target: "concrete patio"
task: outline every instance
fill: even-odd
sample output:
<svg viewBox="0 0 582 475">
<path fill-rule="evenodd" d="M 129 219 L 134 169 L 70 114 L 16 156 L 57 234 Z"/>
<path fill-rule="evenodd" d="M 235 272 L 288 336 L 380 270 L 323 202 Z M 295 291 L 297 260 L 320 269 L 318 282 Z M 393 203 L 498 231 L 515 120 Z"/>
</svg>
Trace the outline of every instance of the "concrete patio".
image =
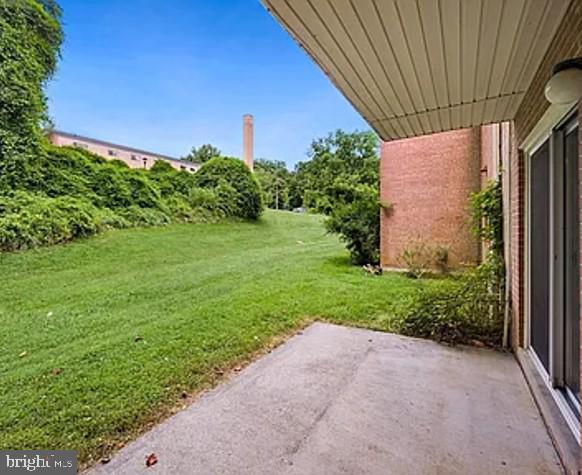
<svg viewBox="0 0 582 475">
<path fill-rule="evenodd" d="M 517 363 L 511 355 L 471 348 L 450 348 L 431 342 L 381 333 L 317 323 L 242 371 L 230 381 L 209 392 L 188 408 L 169 419 L 124 449 L 108 464 L 93 468 L 91 474 L 346 474 L 473 474 L 562 474 L 558 458 Z M 159 460 L 154 466 L 146 469 L 145 456 L 154 452 Z"/>
</svg>

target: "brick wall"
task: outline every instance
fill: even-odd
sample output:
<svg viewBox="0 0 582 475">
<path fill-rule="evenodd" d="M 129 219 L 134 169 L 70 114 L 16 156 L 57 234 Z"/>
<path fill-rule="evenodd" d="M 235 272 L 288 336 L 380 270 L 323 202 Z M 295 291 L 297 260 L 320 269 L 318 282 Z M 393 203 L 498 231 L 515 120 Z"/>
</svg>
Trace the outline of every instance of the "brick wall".
<svg viewBox="0 0 582 475">
<path fill-rule="evenodd" d="M 479 257 L 479 245 L 470 228 L 468 202 L 470 193 L 479 189 L 481 164 L 480 159 L 481 133 L 479 127 L 383 143 L 381 153 L 381 197 L 383 202 L 392 203 L 392 211 L 383 211 L 381 218 L 381 262 L 383 267 L 402 267 L 400 256 L 405 249 L 415 242 L 421 242 L 431 246 L 436 245 L 446 246 L 449 250 L 449 264 L 454 268 L 466 263 L 475 263 Z"/>
</svg>

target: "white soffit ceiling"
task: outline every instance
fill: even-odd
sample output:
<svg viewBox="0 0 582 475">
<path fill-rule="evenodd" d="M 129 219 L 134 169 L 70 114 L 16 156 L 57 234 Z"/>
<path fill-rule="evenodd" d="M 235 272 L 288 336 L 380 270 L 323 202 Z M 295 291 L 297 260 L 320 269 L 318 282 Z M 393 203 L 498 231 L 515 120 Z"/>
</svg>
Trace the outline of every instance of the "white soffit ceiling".
<svg viewBox="0 0 582 475">
<path fill-rule="evenodd" d="M 385 141 L 512 119 L 568 7 L 570 0 L 262 0 L 267 8 L 317 63 L 352 104 Z"/>
</svg>

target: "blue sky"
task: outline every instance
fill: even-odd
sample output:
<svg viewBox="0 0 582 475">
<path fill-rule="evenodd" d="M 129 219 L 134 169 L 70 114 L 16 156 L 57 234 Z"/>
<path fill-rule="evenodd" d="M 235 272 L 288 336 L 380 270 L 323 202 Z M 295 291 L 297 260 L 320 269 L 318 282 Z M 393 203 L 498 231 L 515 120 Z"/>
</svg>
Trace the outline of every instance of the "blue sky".
<svg viewBox="0 0 582 475">
<path fill-rule="evenodd" d="M 241 156 L 242 115 L 249 112 L 255 116 L 255 156 L 283 160 L 291 167 L 298 161 L 303 160 L 311 140 L 337 128 L 365 130 L 369 128 L 352 107 L 263 7 L 258 0 L 122 0 L 59 0 L 64 12 L 65 43 L 59 71 L 48 87 L 50 113 L 58 129 L 176 156 L 184 155 L 193 146 L 211 142 L 228 155 Z"/>
</svg>

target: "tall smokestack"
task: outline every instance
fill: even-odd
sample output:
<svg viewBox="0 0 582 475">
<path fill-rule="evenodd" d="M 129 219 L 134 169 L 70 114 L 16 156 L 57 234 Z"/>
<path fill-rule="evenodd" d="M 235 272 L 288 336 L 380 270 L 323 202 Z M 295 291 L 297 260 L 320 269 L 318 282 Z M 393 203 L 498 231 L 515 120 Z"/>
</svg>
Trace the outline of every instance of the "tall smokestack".
<svg viewBox="0 0 582 475">
<path fill-rule="evenodd" d="M 253 169 L 253 128 L 253 116 L 249 114 L 245 114 L 243 117 L 243 159 L 245 163 L 252 172 Z"/>
</svg>

